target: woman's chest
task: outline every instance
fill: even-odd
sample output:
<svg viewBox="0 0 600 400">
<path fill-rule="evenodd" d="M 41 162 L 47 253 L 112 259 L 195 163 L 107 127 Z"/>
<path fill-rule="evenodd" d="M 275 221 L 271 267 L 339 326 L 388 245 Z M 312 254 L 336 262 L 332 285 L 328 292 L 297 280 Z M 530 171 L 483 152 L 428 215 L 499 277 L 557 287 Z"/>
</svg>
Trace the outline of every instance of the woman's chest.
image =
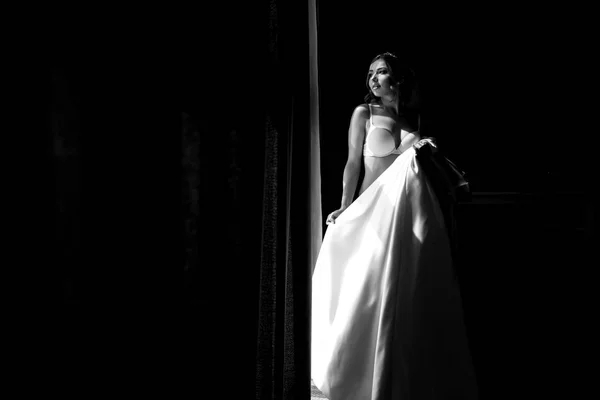
<svg viewBox="0 0 600 400">
<path fill-rule="evenodd" d="M 370 132 L 379 131 L 379 136 L 382 136 L 383 132 L 385 132 L 392 137 L 397 145 L 398 145 L 407 134 L 416 130 L 408 120 L 408 119 L 402 116 L 394 118 L 386 115 L 374 115 L 372 119 L 368 123 L 368 131 Z"/>
</svg>

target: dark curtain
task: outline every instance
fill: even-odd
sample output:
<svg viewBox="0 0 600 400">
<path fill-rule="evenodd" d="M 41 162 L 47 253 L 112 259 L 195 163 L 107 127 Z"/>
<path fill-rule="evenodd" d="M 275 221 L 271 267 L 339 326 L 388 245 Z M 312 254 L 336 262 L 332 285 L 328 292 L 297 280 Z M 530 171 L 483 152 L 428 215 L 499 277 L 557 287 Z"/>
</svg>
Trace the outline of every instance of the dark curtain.
<svg viewBox="0 0 600 400">
<path fill-rule="evenodd" d="M 206 181 L 202 175 L 203 171 L 208 171 L 207 165 L 201 165 L 206 161 L 206 157 L 200 157 L 202 145 L 199 123 L 188 114 L 182 111 L 182 166 L 183 170 L 182 189 L 182 204 L 183 240 L 185 248 L 184 280 L 185 288 L 185 299 L 190 302 L 194 301 L 192 284 L 194 277 L 198 272 L 200 246 L 198 240 L 198 231 L 201 227 L 200 212 L 200 198 L 201 194 L 200 185 Z"/>
<path fill-rule="evenodd" d="M 318 100 L 316 47 L 309 45 L 309 38 L 316 39 L 316 3 L 267 0 L 258 5 L 238 1 L 226 18 L 219 18 L 220 30 L 235 33 L 227 36 L 215 34 L 209 24 L 221 11 L 214 5 L 206 6 L 182 47 L 179 75 L 173 81 L 181 112 L 183 150 L 182 223 L 185 256 L 184 269 L 185 297 L 185 352 L 186 389 L 195 395 L 266 399 L 306 399 L 310 397 L 309 358 L 310 274 L 321 238 L 318 121 Z"/>
<path fill-rule="evenodd" d="M 267 71 L 273 71 L 272 82 L 280 82 L 273 88 L 266 112 L 265 171 L 263 202 L 262 252 L 260 277 L 259 320 L 257 358 L 257 399 L 308 399 L 310 395 L 310 279 L 313 265 L 321 239 L 321 227 L 318 122 L 318 98 L 316 44 L 316 6 L 315 1 L 295 3 L 270 0 L 268 42 L 269 50 Z"/>
<path fill-rule="evenodd" d="M 80 184 L 79 169 L 80 159 L 79 142 L 80 120 L 78 112 L 78 97 L 69 84 L 65 69 L 54 64 L 52 78 L 52 92 L 51 115 L 54 160 L 56 173 L 55 178 L 56 196 L 55 200 L 56 216 L 55 223 L 56 229 L 55 234 L 54 257 L 60 269 L 57 273 L 61 277 L 58 281 L 59 285 L 55 293 L 67 304 L 73 300 L 74 279 L 73 274 L 76 269 L 76 261 L 80 250 L 79 221 L 77 217 L 79 210 L 79 195 L 77 188 Z"/>
</svg>

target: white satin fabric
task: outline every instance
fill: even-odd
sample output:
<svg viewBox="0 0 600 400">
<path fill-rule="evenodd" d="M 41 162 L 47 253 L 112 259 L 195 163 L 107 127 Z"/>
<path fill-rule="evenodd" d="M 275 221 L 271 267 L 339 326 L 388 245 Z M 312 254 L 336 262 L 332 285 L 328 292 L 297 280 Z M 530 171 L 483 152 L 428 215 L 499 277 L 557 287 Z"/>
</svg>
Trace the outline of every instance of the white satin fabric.
<svg viewBox="0 0 600 400">
<path fill-rule="evenodd" d="M 327 228 L 312 278 L 311 374 L 315 384 L 330 400 L 403 400 L 454 399 L 468 400 L 477 398 L 477 388 L 465 331 L 460 293 L 453 273 L 449 241 L 444 225 L 442 213 L 432 188 L 425 177 L 417 159 L 415 150 L 412 146 L 406 151 Z"/>
</svg>

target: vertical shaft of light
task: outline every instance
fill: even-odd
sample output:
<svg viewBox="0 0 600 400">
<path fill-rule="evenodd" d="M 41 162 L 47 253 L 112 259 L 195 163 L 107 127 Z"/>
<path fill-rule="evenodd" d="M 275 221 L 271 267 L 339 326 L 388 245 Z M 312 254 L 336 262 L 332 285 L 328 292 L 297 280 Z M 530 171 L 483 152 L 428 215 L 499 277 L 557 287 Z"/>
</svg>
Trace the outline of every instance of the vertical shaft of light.
<svg viewBox="0 0 600 400">
<path fill-rule="evenodd" d="M 311 275 L 315 265 L 322 240 L 322 219 L 321 196 L 320 153 L 319 130 L 319 96 L 318 73 L 318 36 L 317 31 L 318 25 L 317 4 L 317 0 L 309 0 L 309 32 L 310 92 L 310 183 L 309 191 L 310 201 L 310 223 Z"/>
</svg>

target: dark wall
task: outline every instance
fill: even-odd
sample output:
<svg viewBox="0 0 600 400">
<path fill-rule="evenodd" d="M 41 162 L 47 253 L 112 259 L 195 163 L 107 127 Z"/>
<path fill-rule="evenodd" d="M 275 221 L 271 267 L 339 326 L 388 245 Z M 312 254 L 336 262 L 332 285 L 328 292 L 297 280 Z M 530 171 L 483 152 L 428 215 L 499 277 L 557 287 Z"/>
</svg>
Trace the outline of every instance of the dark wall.
<svg viewBox="0 0 600 400">
<path fill-rule="evenodd" d="M 328 2 L 319 3 L 319 32 L 321 131 L 323 158 L 323 197 L 326 210 L 337 207 L 341 196 L 341 179 L 347 151 L 347 132 L 353 109 L 363 101 L 365 76 L 372 56 L 390 50 L 413 65 L 423 87 L 423 118 L 447 154 L 467 172 L 474 191 L 524 191 L 539 190 L 551 173 L 559 183 L 564 164 L 571 163 L 578 168 L 583 166 L 581 158 L 564 150 L 565 145 L 583 133 L 579 124 L 581 116 L 580 96 L 575 95 L 580 89 L 574 78 L 581 74 L 582 61 L 576 54 L 586 48 L 579 33 L 571 32 L 568 40 L 559 37 L 551 22 L 551 9 L 544 10 L 547 19 L 532 18 L 537 11 L 532 8 L 511 5 L 476 7 L 453 5 L 430 6 L 416 2 L 356 2 L 344 8 L 343 17 L 340 8 Z"/>
</svg>

